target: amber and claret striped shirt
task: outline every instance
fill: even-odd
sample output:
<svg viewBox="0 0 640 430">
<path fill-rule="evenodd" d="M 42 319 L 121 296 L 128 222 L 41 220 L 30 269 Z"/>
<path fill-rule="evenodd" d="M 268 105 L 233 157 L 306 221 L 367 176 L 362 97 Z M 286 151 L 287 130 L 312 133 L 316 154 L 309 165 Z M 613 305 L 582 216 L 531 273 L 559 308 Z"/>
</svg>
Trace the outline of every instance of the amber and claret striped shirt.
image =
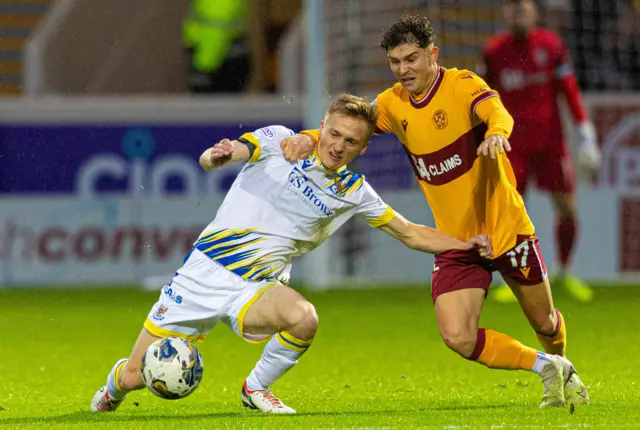
<svg viewBox="0 0 640 430">
<path fill-rule="evenodd" d="M 479 234 L 487 234 L 491 239 L 496 257 L 516 246 L 517 236 L 533 236 L 534 227 L 526 211 L 523 200 L 516 190 L 516 180 L 510 163 L 505 153 L 494 159 L 476 155 L 477 148 L 488 135 L 498 134 L 509 137 L 513 128 L 513 119 L 501 103 L 498 93 L 490 89 L 480 77 L 468 70 L 446 69 L 441 67 L 433 87 L 420 100 L 416 100 L 398 83 L 377 96 L 376 100 L 379 110 L 376 133 L 394 133 L 403 145 L 434 217 L 437 229 L 463 241 Z M 317 129 L 303 132 L 318 139 Z"/>
</svg>

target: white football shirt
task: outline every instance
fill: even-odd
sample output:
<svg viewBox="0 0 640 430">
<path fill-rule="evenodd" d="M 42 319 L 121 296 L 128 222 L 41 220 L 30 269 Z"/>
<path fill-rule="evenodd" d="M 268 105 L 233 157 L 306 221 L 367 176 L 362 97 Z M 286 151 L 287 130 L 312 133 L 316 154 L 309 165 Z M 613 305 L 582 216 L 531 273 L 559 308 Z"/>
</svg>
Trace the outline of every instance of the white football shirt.
<svg viewBox="0 0 640 430">
<path fill-rule="evenodd" d="M 255 151 L 236 179 L 220 207 L 214 220 L 206 227 L 195 244 L 196 248 L 229 270 L 246 279 L 259 280 L 272 279 L 288 283 L 292 257 L 301 256 L 320 245 L 352 216 L 360 214 L 375 228 L 393 220 L 394 212 L 377 194 L 365 180 L 363 175 L 353 173 L 344 167 L 335 172 L 325 169 L 315 153 L 307 159 L 292 163 L 285 159 L 279 145 L 282 140 L 295 134 L 290 129 L 275 124 L 240 136 L 255 145 Z"/>
</svg>

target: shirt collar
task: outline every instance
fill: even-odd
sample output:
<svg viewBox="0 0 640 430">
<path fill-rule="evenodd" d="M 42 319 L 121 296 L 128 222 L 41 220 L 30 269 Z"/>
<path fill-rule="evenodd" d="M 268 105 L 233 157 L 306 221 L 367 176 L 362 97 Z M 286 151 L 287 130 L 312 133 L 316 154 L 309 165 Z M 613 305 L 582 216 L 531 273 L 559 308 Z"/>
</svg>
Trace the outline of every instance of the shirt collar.
<svg viewBox="0 0 640 430">
<path fill-rule="evenodd" d="M 312 154 L 310 155 L 309 160 L 315 165 L 321 168 L 327 173 L 332 174 L 337 174 L 343 177 L 348 171 L 347 167 L 345 164 L 338 169 L 334 171 L 327 168 L 323 165 L 317 152 L 317 144 L 313 150 Z"/>
</svg>

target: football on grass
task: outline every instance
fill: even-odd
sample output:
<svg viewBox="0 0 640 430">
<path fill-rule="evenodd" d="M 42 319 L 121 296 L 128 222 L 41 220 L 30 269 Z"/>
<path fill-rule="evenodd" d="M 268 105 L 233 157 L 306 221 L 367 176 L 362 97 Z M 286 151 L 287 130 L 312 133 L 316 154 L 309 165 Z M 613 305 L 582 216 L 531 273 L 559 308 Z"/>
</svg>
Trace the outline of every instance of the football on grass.
<svg viewBox="0 0 640 430">
<path fill-rule="evenodd" d="M 203 361 L 197 348 L 189 341 L 175 337 L 168 337 L 154 342 L 143 355 L 141 369 L 143 381 L 150 391 L 161 398 L 172 400 L 183 398 L 194 392 L 201 382 L 203 374 Z"/>
</svg>

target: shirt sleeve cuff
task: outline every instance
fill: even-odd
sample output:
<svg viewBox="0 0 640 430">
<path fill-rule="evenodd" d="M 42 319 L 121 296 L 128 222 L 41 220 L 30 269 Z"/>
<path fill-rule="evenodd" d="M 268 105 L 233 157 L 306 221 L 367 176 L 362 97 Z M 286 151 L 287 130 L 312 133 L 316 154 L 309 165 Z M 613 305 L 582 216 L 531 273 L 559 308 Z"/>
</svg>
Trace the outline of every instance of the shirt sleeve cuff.
<svg viewBox="0 0 640 430">
<path fill-rule="evenodd" d="M 395 218 L 395 211 L 388 205 L 387 208 L 383 214 L 379 217 L 368 220 L 368 222 L 371 227 L 377 228 L 387 224 Z"/>
</svg>

